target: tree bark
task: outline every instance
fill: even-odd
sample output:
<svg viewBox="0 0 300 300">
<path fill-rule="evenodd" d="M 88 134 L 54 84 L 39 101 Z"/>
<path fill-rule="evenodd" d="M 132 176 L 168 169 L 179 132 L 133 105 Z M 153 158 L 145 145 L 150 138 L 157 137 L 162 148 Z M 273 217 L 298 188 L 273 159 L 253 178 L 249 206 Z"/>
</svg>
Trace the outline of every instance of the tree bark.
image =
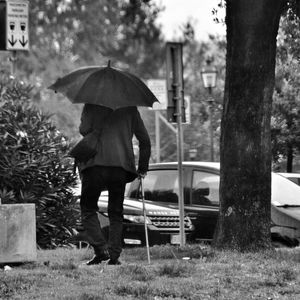
<svg viewBox="0 0 300 300">
<path fill-rule="evenodd" d="M 221 152 L 220 211 L 219 220 L 214 241 L 215 247 L 235 249 L 239 251 L 254 251 L 259 249 L 271 247 L 271 237 L 270 230 L 271 220 L 270 216 L 271 206 L 271 157 L 270 124 L 272 96 L 274 86 L 275 68 L 276 40 L 280 17 L 285 0 L 227 0 L 226 5 L 227 47 L 225 89 L 220 148 Z"/>
</svg>

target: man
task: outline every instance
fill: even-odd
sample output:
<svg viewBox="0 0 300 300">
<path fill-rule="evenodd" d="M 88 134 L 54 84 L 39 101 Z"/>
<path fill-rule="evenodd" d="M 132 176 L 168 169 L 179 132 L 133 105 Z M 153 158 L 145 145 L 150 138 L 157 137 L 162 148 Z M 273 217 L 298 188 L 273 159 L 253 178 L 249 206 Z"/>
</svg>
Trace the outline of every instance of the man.
<svg viewBox="0 0 300 300">
<path fill-rule="evenodd" d="M 80 202 L 82 223 L 90 242 L 94 249 L 95 255 L 86 265 L 98 264 L 109 259 L 108 264 L 120 264 L 119 257 L 122 250 L 122 240 L 123 206 L 125 187 L 126 183 L 132 181 L 138 176 L 144 176 L 148 169 L 151 147 L 149 136 L 139 113 L 136 107 L 130 107 L 120 108 L 114 111 L 108 108 L 96 105 L 89 104 L 85 104 L 82 112 L 80 128 L 80 133 L 84 136 L 92 131 L 98 132 L 99 138 L 97 149 L 97 154 L 91 159 L 84 163 L 80 163 L 79 167 L 82 184 L 81 198 Z M 108 190 L 109 195 L 108 204 L 108 215 L 110 223 L 109 232 L 109 238 L 107 242 L 101 230 L 97 213 L 98 209 L 97 202 L 102 190 Z M 139 143 L 139 155 L 138 168 L 136 171 L 132 140 L 134 134 Z"/>
</svg>

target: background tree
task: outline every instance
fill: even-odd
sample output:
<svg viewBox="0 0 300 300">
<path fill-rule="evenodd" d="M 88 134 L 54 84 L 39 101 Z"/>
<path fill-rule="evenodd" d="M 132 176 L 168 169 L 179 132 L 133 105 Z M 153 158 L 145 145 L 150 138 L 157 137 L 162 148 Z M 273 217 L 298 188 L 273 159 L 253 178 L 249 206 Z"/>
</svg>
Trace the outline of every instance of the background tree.
<svg viewBox="0 0 300 300">
<path fill-rule="evenodd" d="M 299 152 L 300 148 L 300 80 L 299 76 L 300 72 L 299 62 L 300 52 L 300 46 L 299 19 L 296 17 L 290 7 L 282 19 L 277 42 L 277 63 L 275 89 L 273 97 L 272 122 L 271 133 L 273 159 L 277 168 L 280 170 L 280 161 L 286 160 L 286 167 L 281 171 L 293 172 L 294 159 Z"/>
<path fill-rule="evenodd" d="M 185 141 L 188 147 L 197 148 L 197 153 L 196 160 L 210 161 L 210 152 L 209 113 L 209 96 L 207 91 L 204 87 L 201 73 L 201 69 L 205 67 L 207 59 L 212 56 L 213 62 L 218 71 L 218 85 L 213 89 L 213 93 L 212 97 L 214 101 L 212 104 L 213 118 L 212 125 L 213 123 L 215 161 L 219 161 L 219 148 L 220 124 L 223 100 L 223 93 L 225 74 L 224 75 L 225 65 L 225 44 L 221 37 L 214 36 L 210 36 L 208 42 L 199 42 L 192 38 L 186 39 L 184 49 L 184 75 L 185 93 L 191 97 L 191 114 L 192 124 L 185 126 Z M 188 154 L 185 158 L 189 159 Z"/>
<path fill-rule="evenodd" d="M 272 98 L 274 86 L 275 74 L 276 39 L 281 15 L 288 1 L 283 0 L 255 0 L 251 1 L 243 0 L 227 0 L 226 6 L 227 43 L 226 72 L 223 117 L 222 115 L 221 150 L 220 214 L 214 243 L 217 248 L 233 248 L 241 251 L 254 250 L 271 247 L 270 231 L 271 167 L 271 151 L 270 128 Z"/>
<path fill-rule="evenodd" d="M 208 41 L 202 42 L 195 40 L 193 24 L 189 22 L 182 24 L 181 31 L 182 36 L 178 39 L 183 43 L 183 55 L 184 85 L 185 95 L 190 96 L 191 118 L 191 124 L 183 124 L 183 131 L 184 139 L 183 143 L 185 160 L 190 160 L 189 151 L 192 148 L 197 150 L 195 160 L 201 160 L 206 161 L 210 160 L 209 110 L 208 95 L 206 90 L 203 85 L 201 74 L 201 69 L 206 65 L 206 59 L 210 56 L 214 56 L 214 63 L 219 71 L 218 78 L 218 84 L 213 93 L 214 102 L 213 105 L 213 121 L 214 135 L 215 159 L 219 161 L 219 147 L 220 125 L 222 106 L 222 101 L 225 72 L 225 52 L 226 48 L 224 39 L 216 36 L 210 36 Z M 173 161 L 177 160 L 177 148 L 176 134 L 167 126 L 161 121 L 160 126 L 161 147 L 160 151 L 162 161 Z M 143 115 L 146 119 L 146 124 L 152 137 L 152 144 L 155 145 L 155 120 L 153 111 L 145 111 Z M 166 112 L 160 111 L 161 114 L 167 119 Z"/>
</svg>

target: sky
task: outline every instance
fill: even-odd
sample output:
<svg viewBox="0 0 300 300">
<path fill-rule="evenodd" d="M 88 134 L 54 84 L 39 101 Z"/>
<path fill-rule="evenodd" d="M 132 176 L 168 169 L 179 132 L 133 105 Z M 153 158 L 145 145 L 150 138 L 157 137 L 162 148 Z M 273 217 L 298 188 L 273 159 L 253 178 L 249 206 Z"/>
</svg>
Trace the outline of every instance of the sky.
<svg viewBox="0 0 300 300">
<path fill-rule="evenodd" d="M 212 12 L 213 8 L 218 8 L 217 4 L 221 1 L 219 0 L 153 0 L 158 4 L 165 7 L 164 11 L 160 13 L 160 17 L 158 19 L 158 23 L 162 24 L 163 28 L 163 32 L 167 40 L 171 41 L 180 35 L 180 27 L 189 20 L 190 20 L 195 27 L 195 36 L 197 40 L 207 40 L 209 33 L 212 34 L 226 35 L 226 30 L 225 25 L 221 24 L 217 24 L 213 21 L 213 17 Z M 224 19 L 224 9 L 219 9 L 220 17 Z"/>
</svg>

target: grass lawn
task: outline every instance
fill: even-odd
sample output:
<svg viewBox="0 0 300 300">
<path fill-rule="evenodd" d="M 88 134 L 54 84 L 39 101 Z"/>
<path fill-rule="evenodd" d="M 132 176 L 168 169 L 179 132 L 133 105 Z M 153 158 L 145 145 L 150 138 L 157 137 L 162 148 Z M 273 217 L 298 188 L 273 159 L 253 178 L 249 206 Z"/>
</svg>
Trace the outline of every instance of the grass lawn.
<svg viewBox="0 0 300 300">
<path fill-rule="evenodd" d="M 147 261 L 146 248 L 125 248 L 121 256 L 122 266 L 110 266 L 105 264 L 89 267 L 82 264 L 93 255 L 91 249 L 60 249 L 44 251 L 38 251 L 38 261 L 15 266 L 10 270 L 0 269 L 0 299 L 18 299 L 22 300 L 43 299 L 79 299 L 83 300 L 108 299 L 151 299 L 155 300 L 166 299 L 228 299 L 232 300 L 257 299 L 272 299 L 300 300 L 300 248 L 254 253 L 243 253 L 215 251 L 208 246 L 198 245 L 188 245 L 182 248 L 168 245 L 151 247 L 151 265 Z"/>
</svg>

